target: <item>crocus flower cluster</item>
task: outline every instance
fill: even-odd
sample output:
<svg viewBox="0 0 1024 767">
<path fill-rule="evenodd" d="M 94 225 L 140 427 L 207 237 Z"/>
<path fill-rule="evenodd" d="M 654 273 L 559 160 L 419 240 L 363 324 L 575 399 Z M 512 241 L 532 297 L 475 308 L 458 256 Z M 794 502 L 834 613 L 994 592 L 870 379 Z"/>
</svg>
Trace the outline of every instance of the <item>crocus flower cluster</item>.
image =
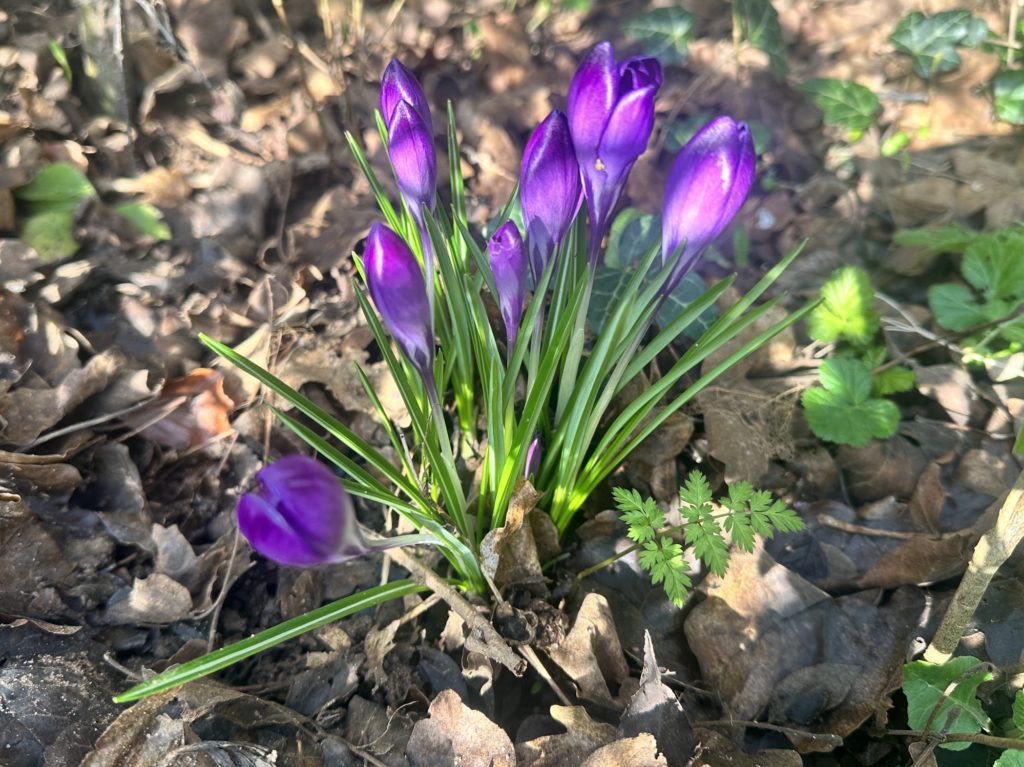
<svg viewBox="0 0 1024 767">
<path fill-rule="evenodd" d="M 303 567 L 338 563 L 376 551 L 399 546 L 430 541 L 426 536 L 414 535 L 367 541 L 359 528 L 352 499 L 329 469 L 314 459 L 298 455 L 282 457 L 258 472 L 259 491 L 242 495 L 237 510 L 239 529 L 256 551 L 272 560 L 285 565 Z"/>
</svg>

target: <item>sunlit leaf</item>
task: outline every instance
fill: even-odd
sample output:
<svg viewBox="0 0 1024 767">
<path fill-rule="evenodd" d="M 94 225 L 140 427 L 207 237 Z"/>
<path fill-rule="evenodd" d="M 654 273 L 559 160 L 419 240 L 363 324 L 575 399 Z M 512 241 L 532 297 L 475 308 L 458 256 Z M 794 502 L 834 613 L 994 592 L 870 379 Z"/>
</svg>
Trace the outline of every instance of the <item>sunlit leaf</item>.
<svg viewBox="0 0 1024 767">
<path fill-rule="evenodd" d="M 818 78 L 803 83 L 798 89 L 808 94 L 822 113 L 826 123 L 840 126 L 847 130 L 851 141 L 859 140 L 867 128 L 872 125 L 881 107 L 880 101 L 874 92 L 868 88 L 853 81 L 830 78 Z"/>
<path fill-rule="evenodd" d="M 628 36 L 638 41 L 647 55 L 659 58 L 663 64 L 672 64 L 684 62 L 688 56 L 688 44 L 693 36 L 693 15 L 687 11 L 677 7 L 667 7 L 652 10 L 635 17 L 626 24 L 625 30 Z"/>
</svg>

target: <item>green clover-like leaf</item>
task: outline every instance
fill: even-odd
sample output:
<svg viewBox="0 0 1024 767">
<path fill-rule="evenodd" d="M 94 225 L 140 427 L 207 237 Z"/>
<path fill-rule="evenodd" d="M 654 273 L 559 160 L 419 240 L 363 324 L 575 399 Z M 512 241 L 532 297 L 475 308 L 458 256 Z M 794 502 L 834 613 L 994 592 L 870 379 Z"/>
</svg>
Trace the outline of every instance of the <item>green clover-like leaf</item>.
<svg viewBox="0 0 1024 767">
<path fill-rule="evenodd" d="M 890 401 L 873 397 L 870 371 L 857 359 L 837 358 L 825 361 L 818 372 L 822 386 L 812 387 L 804 392 L 802 399 L 806 419 L 817 436 L 824 440 L 858 447 L 866 445 L 874 438 L 885 439 L 895 435 L 899 423 L 900 415 L 898 407 Z"/>
<path fill-rule="evenodd" d="M 858 346 L 864 346 L 870 343 L 880 327 L 878 314 L 874 310 L 875 293 L 867 273 L 859 267 L 847 266 L 836 271 L 822 287 L 822 302 L 809 315 L 809 332 L 813 339 L 829 343 L 845 340 Z"/>
<path fill-rule="evenodd" d="M 978 733 L 989 726 L 990 721 L 975 693 L 980 684 L 993 678 L 988 666 L 974 657 L 955 657 L 943 664 L 936 664 L 925 661 L 916 661 L 905 665 L 903 688 L 908 704 L 908 722 L 911 728 L 922 731 L 931 718 L 933 730 L 944 729 L 952 711 L 957 708 L 958 713 L 946 731 L 953 733 Z M 966 742 L 943 743 L 942 747 L 951 750 L 964 750 L 972 744 Z M 932 717 L 933 708 L 946 696 L 936 716 Z M 955 683 L 955 687 L 947 694 L 947 689 Z M 970 673 L 972 669 L 977 669 L 976 673 Z"/>
</svg>

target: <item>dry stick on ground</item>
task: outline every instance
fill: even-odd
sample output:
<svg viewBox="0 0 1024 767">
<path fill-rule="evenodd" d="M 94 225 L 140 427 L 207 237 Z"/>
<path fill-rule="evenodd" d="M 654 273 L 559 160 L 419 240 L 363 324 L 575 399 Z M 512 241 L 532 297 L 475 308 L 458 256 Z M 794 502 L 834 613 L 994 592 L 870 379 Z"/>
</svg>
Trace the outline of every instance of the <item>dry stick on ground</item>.
<svg viewBox="0 0 1024 767">
<path fill-rule="evenodd" d="M 994 526 L 979 539 L 970 562 L 959 586 L 934 637 L 924 653 L 924 659 L 934 663 L 944 663 L 950 658 L 958 645 L 965 629 L 975 612 L 994 575 L 1024 537 L 1024 471 L 1022 471 L 1001 506 Z"/>
<path fill-rule="evenodd" d="M 443 579 L 411 555 L 396 547 L 384 553 L 397 564 L 410 572 L 415 580 L 426 585 L 450 606 L 466 623 L 473 635 L 482 640 L 478 650 L 507 668 L 517 676 L 522 676 L 528 663 L 516 654 L 490 623 L 464 598 Z"/>
</svg>

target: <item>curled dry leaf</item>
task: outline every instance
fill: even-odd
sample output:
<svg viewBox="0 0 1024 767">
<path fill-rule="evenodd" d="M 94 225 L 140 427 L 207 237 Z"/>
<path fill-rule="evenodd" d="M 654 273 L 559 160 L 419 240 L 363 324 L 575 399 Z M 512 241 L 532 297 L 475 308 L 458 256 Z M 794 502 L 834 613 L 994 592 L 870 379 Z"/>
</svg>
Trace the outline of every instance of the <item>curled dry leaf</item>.
<svg viewBox="0 0 1024 767">
<path fill-rule="evenodd" d="M 542 736 L 516 745 L 516 754 L 520 767 L 557 767 L 570 764 L 580 764 L 591 754 L 599 748 L 612 742 L 617 736 L 617 729 L 609 724 L 593 720 L 583 707 L 550 706 L 551 717 L 566 729 L 565 733 Z"/>
<path fill-rule="evenodd" d="M 142 435 L 165 447 L 178 451 L 196 448 L 232 431 L 229 416 L 236 404 L 225 392 L 223 373 L 207 368 L 198 368 L 186 376 L 168 381 L 159 395 L 154 401 L 124 417 L 125 423 L 139 429 Z"/>
</svg>

